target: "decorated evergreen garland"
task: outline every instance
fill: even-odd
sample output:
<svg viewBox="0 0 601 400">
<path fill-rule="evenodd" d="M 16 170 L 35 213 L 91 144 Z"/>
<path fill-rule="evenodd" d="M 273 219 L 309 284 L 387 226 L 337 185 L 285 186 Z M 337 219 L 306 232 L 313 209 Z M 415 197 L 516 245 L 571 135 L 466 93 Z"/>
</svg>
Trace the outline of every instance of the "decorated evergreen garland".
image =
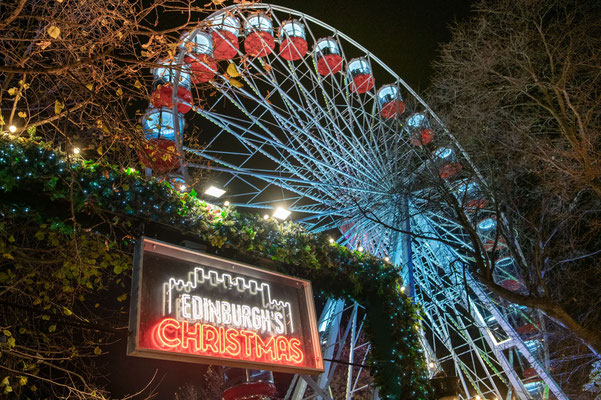
<svg viewBox="0 0 601 400">
<path fill-rule="evenodd" d="M 36 213 L 35 207 L 42 201 L 56 208 L 70 206 L 75 214 L 117 214 L 124 218 L 139 219 L 167 224 L 207 244 L 210 251 L 217 252 L 221 249 L 232 249 L 242 254 L 267 258 L 274 261 L 270 267 L 284 273 L 312 281 L 315 293 L 322 297 L 341 298 L 358 302 L 367 309 L 366 334 L 371 344 L 370 361 L 372 374 L 383 398 L 398 399 L 431 399 L 432 394 L 427 375 L 424 357 L 419 344 L 417 332 L 419 316 L 418 308 L 400 292 L 401 281 L 398 270 L 391 264 L 367 254 L 347 249 L 329 241 L 326 236 L 307 233 L 301 226 L 290 222 L 281 223 L 272 218 L 265 220 L 257 215 L 241 213 L 230 207 L 219 207 L 198 199 L 195 192 L 181 193 L 172 189 L 169 183 L 153 179 L 147 180 L 131 169 L 121 170 L 116 167 L 67 157 L 64 153 L 53 150 L 51 145 L 6 136 L 0 140 L 0 187 L 2 191 L 1 210 L 7 218 L 22 218 Z"/>
</svg>

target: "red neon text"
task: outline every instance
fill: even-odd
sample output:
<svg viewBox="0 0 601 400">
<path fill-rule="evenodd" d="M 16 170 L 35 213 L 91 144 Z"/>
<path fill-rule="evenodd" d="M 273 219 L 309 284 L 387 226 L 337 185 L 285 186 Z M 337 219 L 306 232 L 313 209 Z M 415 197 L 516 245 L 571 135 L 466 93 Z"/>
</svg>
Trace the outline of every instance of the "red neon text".
<svg viewBox="0 0 601 400">
<path fill-rule="evenodd" d="M 304 354 L 301 349 L 302 343 L 298 338 L 288 338 L 282 335 L 276 336 L 262 337 L 256 332 L 232 328 L 216 327 L 211 325 L 177 320 L 172 318 L 165 318 L 158 323 L 154 330 L 154 341 L 158 349 L 182 353 L 215 356 L 282 364 L 301 364 L 304 358 Z"/>
</svg>

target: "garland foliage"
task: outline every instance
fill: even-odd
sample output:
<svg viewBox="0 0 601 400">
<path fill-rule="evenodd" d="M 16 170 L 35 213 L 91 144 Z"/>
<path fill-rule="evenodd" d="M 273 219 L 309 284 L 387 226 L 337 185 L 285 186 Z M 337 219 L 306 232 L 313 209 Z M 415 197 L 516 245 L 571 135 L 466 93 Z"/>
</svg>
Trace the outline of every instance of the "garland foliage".
<svg viewBox="0 0 601 400">
<path fill-rule="evenodd" d="M 398 270 L 391 264 L 367 254 L 349 250 L 329 241 L 325 234 L 309 234 L 299 225 L 289 222 L 282 223 L 272 218 L 265 220 L 257 215 L 242 213 L 231 207 L 218 207 L 197 198 L 195 192 L 183 193 L 173 190 L 167 182 L 154 179 L 144 179 L 133 169 L 121 170 L 116 167 L 73 158 L 52 149 L 51 145 L 7 136 L 0 140 L 0 186 L 2 193 L 0 204 L 5 217 L 22 218 L 28 215 L 46 215 L 60 209 L 69 211 L 69 216 L 78 216 L 79 229 L 90 231 L 91 226 L 85 226 L 86 216 L 95 215 L 107 220 L 134 221 L 152 221 L 170 226 L 207 244 L 210 252 L 222 254 L 228 249 L 243 255 L 273 259 L 269 267 L 280 272 L 310 280 L 315 293 L 322 297 L 340 298 L 356 301 L 365 307 L 367 312 L 366 335 L 371 344 L 370 361 L 372 374 L 383 398 L 398 399 L 432 399 L 423 353 L 420 347 L 416 330 L 420 318 L 418 308 L 399 291 L 401 283 Z M 109 273 L 127 273 L 129 268 L 120 264 L 110 265 L 110 259 L 103 264 L 110 267 Z M 61 229 L 65 235 L 73 234 L 67 224 L 62 224 Z M 5 261 L 15 256 L 5 247 Z M 95 285 L 92 278 L 84 284 Z"/>
</svg>

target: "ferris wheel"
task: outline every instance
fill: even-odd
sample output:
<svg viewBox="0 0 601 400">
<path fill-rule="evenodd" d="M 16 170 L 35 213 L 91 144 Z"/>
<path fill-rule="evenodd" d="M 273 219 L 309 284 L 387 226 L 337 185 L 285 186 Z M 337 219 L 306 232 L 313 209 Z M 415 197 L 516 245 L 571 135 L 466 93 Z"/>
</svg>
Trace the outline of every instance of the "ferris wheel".
<svg viewBox="0 0 601 400">
<path fill-rule="evenodd" d="M 405 82 L 375 56 L 341 32 L 312 17 L 284 7 L 260 3 L 230 6 L 213 14 L 181 38 L 177 59 L 162 61 L 163 67 L 154 70 L 155 84 L 151 105 L 142 119 L 148 144 L 141 157 L 149 169 L 185 181 L 191 168 L 212 171 L 212 195 L 222 195 L 236 207 L 253 209 L 267 214 L 292 212 L 291 218 L 313 232 L 338 232 L 337 243 L 387 259 L 402 267 L 406 291 L 424 310 L 422 341 L 432 376 L 441 372 L 459 377 L 462 399 L 567 399 L 551 376 L 543 318 L 532 310 L 497 299 L 467 274 L 463 266 L 471 261 L 463 250 L 470 247 L 463 227 L 449 210 L 448 192 L 475 228 L 486 251 L 495 255 L 495 280 L 510 290 L 524 290 L 523 282 L 502 238 L 497 236 L 497 217 L 486 195 L 486 181 L 433 111 Z M 319 322 L 325 359 L 348 358 L 348 367 L 326 362 L 326 372 L 318 378 L 295 377 L 285 398 L 332 398 L 331 382 L 335 371 L 346 373 L 345 398 L 367 393 L 377 399 L 377 391 L 365 383 L 363 365 L 370 344 L 360 344 L 362 306 L 329 299 Z M 190 126 L 203 127 L 201 136 L 191 136 Z"/>
</svg>

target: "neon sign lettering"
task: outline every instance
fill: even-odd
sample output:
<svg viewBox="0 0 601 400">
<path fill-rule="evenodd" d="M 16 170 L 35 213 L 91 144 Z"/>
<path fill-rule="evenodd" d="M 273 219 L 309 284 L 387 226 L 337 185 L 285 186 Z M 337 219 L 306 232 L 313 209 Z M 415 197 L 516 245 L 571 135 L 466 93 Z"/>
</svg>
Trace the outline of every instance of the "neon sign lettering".
<svg viewBox="0 0 601 400">
<path fill-rule="evenodd" d="M 264 338 L 255 332 L 214 326 L 197 322 L 192 324 L 187 321 L 179 321 L 173 318 L 165 318 L 158 323 L 155 329 L 158 346 L 188 353 L 211 356 L 223 355 L 235 358 L 242 357 L 246 359 L 261 361 L 290 362 L 294 364 L 301 364 L 304 358 L 304 354 L 301 348 L 301 341 L 296 338 L 290 338 L 281 335 Z"/>
<path fill-rule="evenodd" d="M 143 238 L 136 251 L 133 275 L 130 328 L 134 333 L 129 339 L 128 354 L 140 356 L 191 362 L 217 364 L 304 374 L 315 374 L 323 371 L 320 344 L 309 282 L 206 254 L 201 253 L 149 239 Z"/>
</svg>

